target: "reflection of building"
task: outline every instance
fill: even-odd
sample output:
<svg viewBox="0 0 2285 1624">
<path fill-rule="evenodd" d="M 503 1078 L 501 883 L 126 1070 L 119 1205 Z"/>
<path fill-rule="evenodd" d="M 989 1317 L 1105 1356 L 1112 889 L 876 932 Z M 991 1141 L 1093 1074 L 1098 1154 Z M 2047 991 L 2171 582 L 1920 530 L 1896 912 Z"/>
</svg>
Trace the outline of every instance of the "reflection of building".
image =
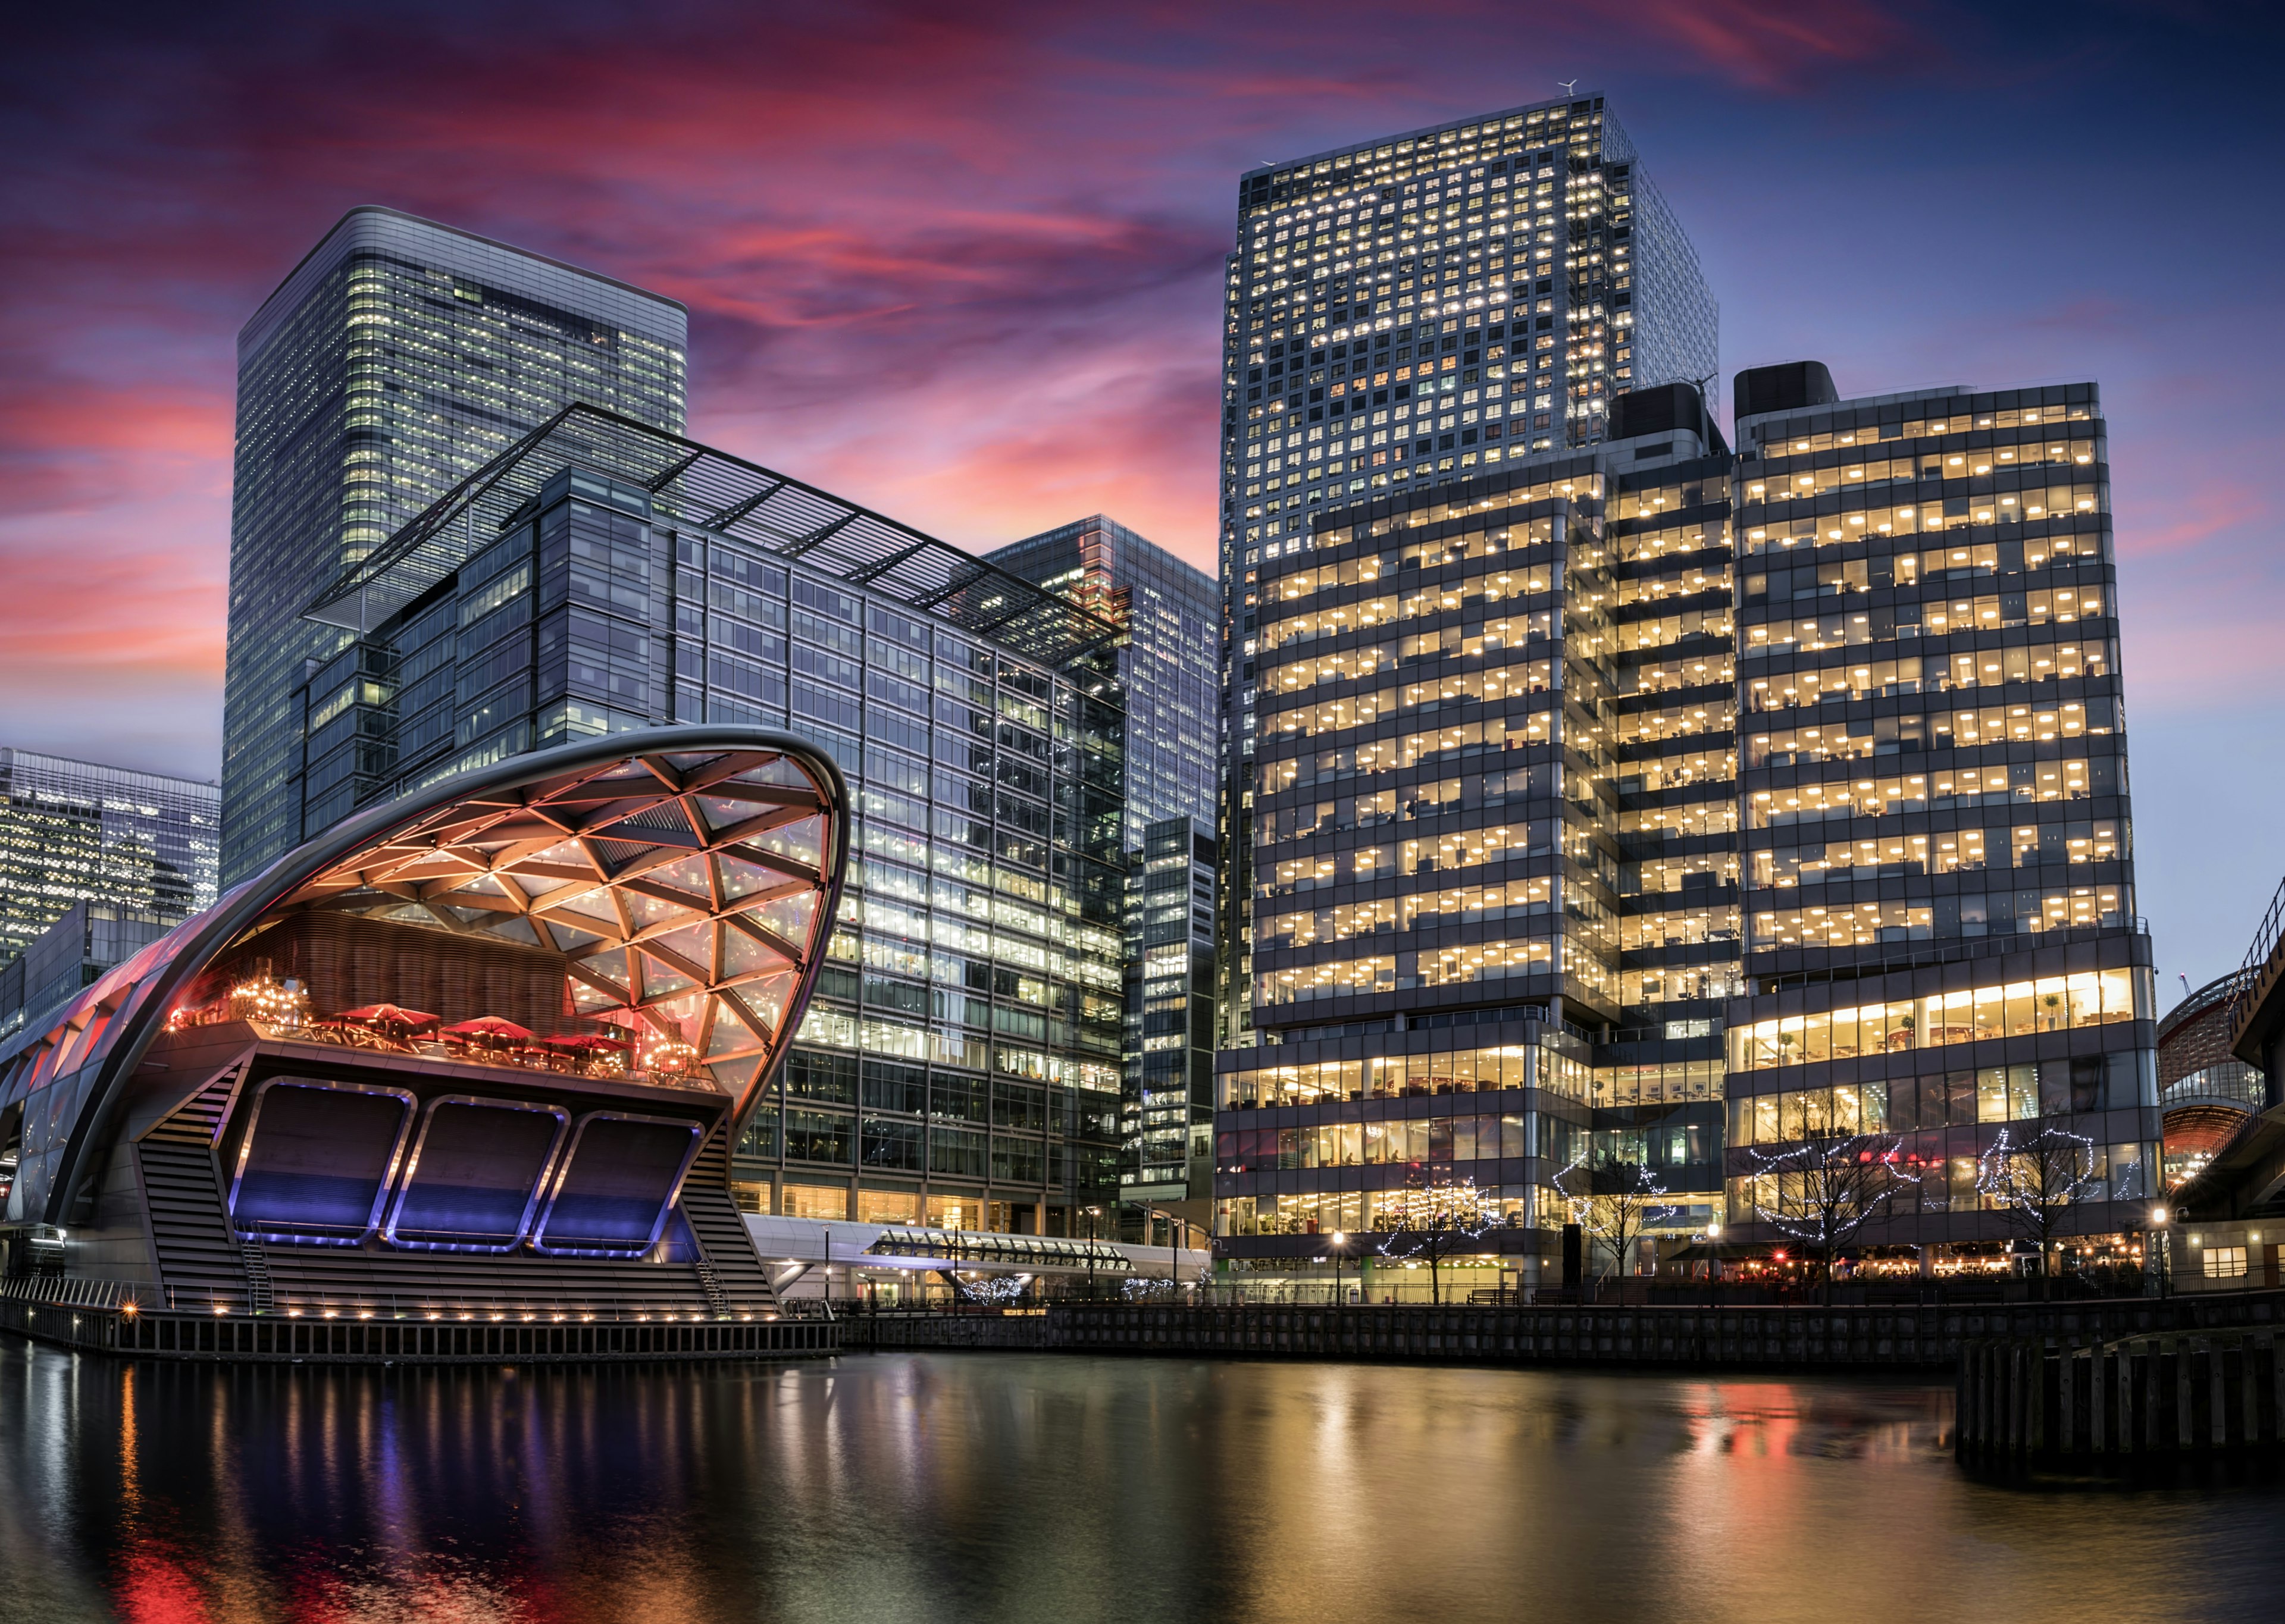
<svg viewBox="0 0 2285 1624">
<path fill-rule="evenodd" d="M 303 813 L 313 831 L 334 806 L 343 751 L 370 751 L 390 766 L 373 793 L 395 794 L 535 748 L 667 720 L 782 725 L 828 751 L 858 788 L 861 829 L 844 916 L 781 1089 L 760 1102 L 736 1149 L 741 1200 L 780 1215 L 1071 1234 L 1073 1212 L 1115 1197 L 1119 1151 L 1122 728 L 1108 622 L 954 548 L 789 478 L 614 414 L 571 408 L 413 522 L 326 593 L 314 613 L 356 635 L 304 683 Z"/>
<path fill-rule="evenodd" d="M 1218 595 L 1211 577 L 1115 522 L 1095 515 L 997 549 L 985 559 L 1015 575 L 1062 594 L 1121 627 L 1117 664 L 1127 710 L 1125 850 L 1139 850 L 1147 826 L 1166 818 L 1213 818 L 1220 758 L 1214 686 L 1218 655 Z"/>
<path fill-rule="evenodd" d="M 1216 1020 L 1214 961 L 1216 851 L 1209 823 L 1191 817 L 1151 823 L 1128 878 L 1125 1134 L 1127 1152 L 1121 1169 L 1121 1198 L 1143 1208 L 1153 1220 L 1203 1234 L 1210 1228 L 1213 1071 Z"/>
<path fill-rule="evenodd" d="M 0 749 L 0 963 L 23 950 L 79 901 L 177 920 L 211 904 L 216 898 L 219 790 L 213 784 L 155 773 L 77 762 L 18 749 Z"/>
<path fill-rule="evenodd" d="M 179 923 L 183 915 L 123 908 L 112 903 L 79 901 L 19 954 L 0 966 L 0 1039 L 53 1006 L 67 1000 Z"/>
<path fill-rule="evenodd" d="M 386 208 L 359 208 L 346 215 L 267 299 L 240 332 L 224 769 L 227 815 L 222 871 L 232 883 L 373 796 L 391 777 L 391 764 L 370 740 L 342 754 L 300 828 L 289 781 L 296 728 L 289 709 L 306 660 L 330 660 L 344 644 L 339 631 L 302 618 L 310 599 L 480 465 L 563 404 L 583 400 L 671 430 L 684 426 L 686 314 L 680 304 L 606 278 Z"/>
<path fill-rule="evenodd" d="M 1403 1218 L 1408 1188 L 1468 1186 L 1501 1217 L 1480 1254 L 1529 1279 L 1589 1164 L 1640 1169 L 1664 1194 L 1654 1241 L 1724 1223 L 1731 1240 L 1773 1246 L 1796 1235 L 1802 1146 L 1846 1141 L 1897 1166 L 1860 1239 L 1940 1269 L 2003 1247 L 2011 1236 L 1988 1183 L 2026 1142 L 2075 1147 L 2069 1234 L 2108 1236 L 2135 1227 L 2156 1169 L 2149 945 L 2133 916 L 2103 443 L 2093 386 L 1836 402 L 1823 367 L 1807 363 L 1740 374 L 1736 456 L 1684 386 L 1621 395 L 1599 447 L 1509 460 L 1470 482 L 1326 513 L 1310 535 L 1263 547 L 1247 585 L 1259 595 L 1250 1024 L 1264 1040 L 1219 1060 L 1217 1214 L 1226 1251 L 1257 1260 L 1322 1257 L 1331 1231 L 1379 1235 Z"/>
<path fill-rule="evenodd" d="M 2157 1025 L 2156 1071 L 2164 1137 L 2164 1178 L 2169 1189 L 2193 1174 L 2264 1108 L 2262 1077 L 2258 1068 L 2234 1056 L 2230 1050 L 2234 1000 L 2248 978 L 2242 970 L 2218 978 L 2186 996 Z"/>
<path fill-rule="evenodd" d="M 1610 401 L 1626 390 L 1716 373 L 1717 316 L 1691 245 L 1601 96 L 1589 95 L 1472 118 L 1248 171 L 1239 181 L 1237 236 L 1226 286 L 1221 531 L 1226 784 L 1223 819 L 1226 1002 L 1237 1041 L 1245 1042 L 1251 896 L 1242 871 L 1256 781 L 1257 698 L 1268 700 L 1259 628 L 1270 618 L 1256 575 L 1304 546 L 1322 514 L 1370 500 L 1419 506 L 1422 489 L 1490 478 L 1518 457 L 1588 446 L 1603 439 Z"/>
<path fill-rule="evenodd" d="M 274 865 L 0 1047 L 0 1138 L 20 1173 L 8 1199 L 9 1272 L 61 1274 L 55 1299 L 115 1308 L 125 1297 L 163 1337 L 119 1345 L 277 1356 L 311 1351 L 394 1356 L 640 1350 L 622 1338 L 597 1345 L 591 1326 L 649 1320 L 756 1325 L 776 1309 L 770 1280 L 733 1202 L 727 1159 L 737 1125 L 768 1081 L 822 969 L 850 836 L 848 790 L 828 759 L 785 734 L 719 726 L 631 734 L 478 769 L 350 820 Z M 727 1332 L 647 1345 L 664 1353 L 760 1346 Z M 357 1340 L 308 1349 L 309 1322 L 349 1321 Z M 476 1342 L 511 1321 L 517 1344 Z"/>
</svg>

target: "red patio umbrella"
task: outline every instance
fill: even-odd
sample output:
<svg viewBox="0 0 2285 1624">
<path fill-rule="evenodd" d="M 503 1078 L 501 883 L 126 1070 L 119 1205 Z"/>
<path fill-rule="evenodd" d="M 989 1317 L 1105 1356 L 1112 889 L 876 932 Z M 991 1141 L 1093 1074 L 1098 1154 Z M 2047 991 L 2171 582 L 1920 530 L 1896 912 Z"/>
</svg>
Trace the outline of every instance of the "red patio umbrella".
<svg viewBox="0 0 2285 1624">
<path fill-rule="evenodd" d="M 626 1052 L 633 1047 L 628 1042 L 598 1035 L 576 1034 L 569 1036 L 547 1037 L 540 1040 L 541 1043 L 553 1047 L 580 1050 Z"/>
<path fill-rule="evenodd" d="M 442 1028 L 443 1032 L 461 1036 L 505 1040 L 529 1041 L 534 1036 L 530 1031 L 499 1016 L 483 1016 Z"/>
<path fill-rule="evenodd" d="M 438 1016 L 408 1008 L 390 1003 L 385 1002 L 342 1012 L 334 1018 L 382 1025 L 401 1026 L 410 1031 L 435 1024 L 440 1019 Z"/>
</svg>

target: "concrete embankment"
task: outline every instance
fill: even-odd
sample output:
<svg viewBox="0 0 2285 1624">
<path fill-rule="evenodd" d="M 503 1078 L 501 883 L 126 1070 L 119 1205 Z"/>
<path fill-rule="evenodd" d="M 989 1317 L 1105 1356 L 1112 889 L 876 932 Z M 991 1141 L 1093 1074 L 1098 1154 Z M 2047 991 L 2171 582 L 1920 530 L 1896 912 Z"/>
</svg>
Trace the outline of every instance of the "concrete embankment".
<svg viewBox="0 0 2285 1624">
<path fill-rule="evenodd" d="M 1069 1305 L 1014 1314 L 849 1314 L 840 1322 L 844 1349 L 961 1348 L 1515 1364 L 1598 1364 L 1776 1370 L 1951 1370 L 1967 1348 L 1997 1341 L 2081 1345 L 2160 1334 L 2285 1326 L 2285 1292 L 2253 1292 L 2222 1298 L 1882 1306 L 1433 1306 L 1423 1305 L 1336 1306 Z"/>
</svg>

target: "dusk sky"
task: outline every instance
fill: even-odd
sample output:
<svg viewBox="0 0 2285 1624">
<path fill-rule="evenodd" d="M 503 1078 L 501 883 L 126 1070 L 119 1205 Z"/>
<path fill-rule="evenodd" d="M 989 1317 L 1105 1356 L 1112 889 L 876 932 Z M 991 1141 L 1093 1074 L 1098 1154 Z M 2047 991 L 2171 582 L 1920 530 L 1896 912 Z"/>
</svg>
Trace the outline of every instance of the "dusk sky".
<svg viewBox="0 0 2285 1624">
<path fill-rule="evenodd" d="M 1810 356 L 1827 361 L 1844 396 L 1934 384 L 2098 381 L 2110 423 L 2141 911 L 2152 919 L 2166 996 L 2234 965 L 2285 862 L 2278 694 L 2285 675 L 2277 451 L 2284 27 L 2255 5 L 1744 4 L 1740 0 L 1258 6 L 502 4 L 365 5 L 20 14 L 0 75 L 10 161 L 0 185 L 0 741 L 103 761 L 217 777 L 236 330 L 346 208 L 385 203 L 612 274 L 691 307 L 692 434 L 978 549 L 1101 510 L 1212 569 L 1221 271 L 1240 170 L 1334 145 L 1553 97 L 1559 79 L 1606 94 L 1699 250 L 1722 310 L 1723 396 L 1732 368 Z"/>
</svg>

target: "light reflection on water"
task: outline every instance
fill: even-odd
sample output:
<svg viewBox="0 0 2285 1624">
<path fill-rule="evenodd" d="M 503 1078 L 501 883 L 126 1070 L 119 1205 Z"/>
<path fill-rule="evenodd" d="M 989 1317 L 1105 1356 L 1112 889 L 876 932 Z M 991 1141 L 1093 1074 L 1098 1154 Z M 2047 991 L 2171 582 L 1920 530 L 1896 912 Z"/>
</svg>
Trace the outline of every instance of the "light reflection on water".
<svg viewBox="0 0 2285 1624">
<path fill-rule="evenodd" d="M 1971 1483 L 1950 1462 L 1948 1391 L 1794 1380 L 979 1354 L 851 1356 L 837 1362 L 635 1370 L 222 1369 L 86 1360 L 4 1338 L 0 1366 L 0 1618 L 145 1620 L 1100 1620 L 1675 1619 L 1832 1624 L 1865 1608 L 1916 1620 L 2265 1618 L 2285 1570 L 2285 1499 L 2275 1489 L 2026 1492 Z"/>
</svg>

